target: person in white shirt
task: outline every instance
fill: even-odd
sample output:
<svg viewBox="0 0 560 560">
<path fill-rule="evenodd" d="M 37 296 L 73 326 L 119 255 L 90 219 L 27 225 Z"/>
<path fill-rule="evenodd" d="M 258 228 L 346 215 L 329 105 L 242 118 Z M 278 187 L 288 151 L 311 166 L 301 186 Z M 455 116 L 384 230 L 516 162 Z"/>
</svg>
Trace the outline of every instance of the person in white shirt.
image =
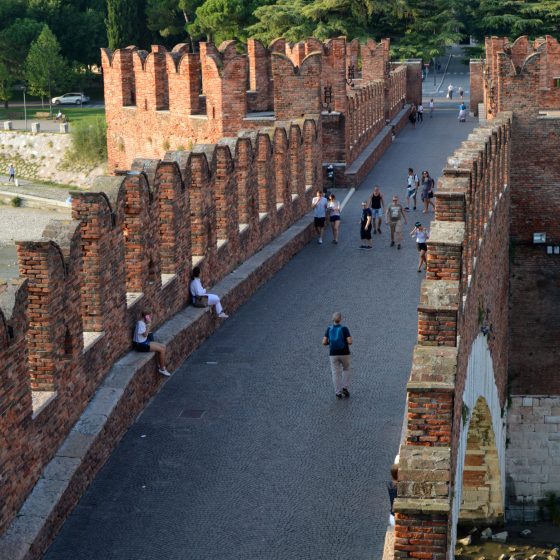
<svg viewBox="0 0 560 560">
<path fill-rule="evenodd" d="M 201 272 L 199 267 L 195 267 L 192 271 L 192 277 L 190 285 L 190 292 L 193 300 L 206 297 L 208 306 L 214 306 L 219 318 L 226 319 L 229 317 L 223 310 L 219 296 L 207 293 L 201 282 L 200 277 Z M 199 305 L 202 307 L 206 305 Z"/>
<path fill-rule="evenodd" d="M 422 268 L 422 264 L 424 264 L 424 269 L 427 270 L 427 260 L 426 256 L 427 252 L 427 241 L 429 238 L 429 230 L 425 229 L 420 222 L 415 222 L 415 228 L 410 232 L 411 237 L 416 237 L 416 241 L 419 254 L 418 268 L 416 272 L 420 273 Z"/>
<path fill-rule="evenodd" d="M 453 97 L 454 88 L 453 87 L 450 83 L 448 87 L 447 97 L 450 99 L 454 98 Z"/>
<path fill-rule="evenodd" d="M 417 120 L 419 123 L 423 122 L 423 116 L 424 108 L 422 104 L 423 103 L 420 103 L 417 108 Z"/>
<path fill-rule="evenodd" d="M 434 117 L 433 116 L 434 108 L 435 107 L 433 98 L 431 98 L 429 104 L 429 110 L 430 118 Z"/>
<path fill-rule="evenodd" d="M 417 190 L 419 186 L 419 180 L 418 176 L 414 172 L 412 168 L 408 168 L 407 183 L 407 188 L 406 205 L 405 210 L 408 211 L 410 210 L 409 206 L 411 197 L 413 201 L 413 210 L 416 210 L 416 202 Z"/>
<path fill-rule="evenodd" d="M 172 374 L 165 368 L 165 360 L 166 346 L 153 340 L 153 334 L 151 333 L 152 313 L 148 310 L 143 310 L 142 313 L 141 318 L 136 325 L 133 338 L 133 345 L 134 349 L 140 352 L 153 352 L 157 353 L 158 361 L 158 369 L 159 373 L 165 376 L 169 376 Z"/>
<path fill-rule="evenodd" d="M 318 236 L 318 243 L 322 244 L 323 240 L 322 238 L 325 225 L 326 213 L 328 202 L 321 190 L 317 190 L 316 195 L 312 201 L 312 205 L 314 213 L 314 224 L 316 232 Z"/>
<path fill-rule="evenodd" d="M 338 244 L 340 221 L 341 207 L 340 202 L 336 200 L 335 194 L 330 194 L 328 201 L 328 206 L 330 222 L 332 230 L 333 236 L 333 240 L 331 241 L 335 244 Z"/>
</svg>

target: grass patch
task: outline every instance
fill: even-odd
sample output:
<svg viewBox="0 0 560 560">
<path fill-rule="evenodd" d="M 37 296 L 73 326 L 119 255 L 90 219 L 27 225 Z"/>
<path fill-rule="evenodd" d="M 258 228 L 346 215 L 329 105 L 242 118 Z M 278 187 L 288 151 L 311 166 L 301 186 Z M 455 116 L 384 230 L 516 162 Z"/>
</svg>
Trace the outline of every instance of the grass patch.
<svg viewBox="0 0 560 560">
<path fill-rule="evenodd" d="M 68 121 L 72 126 L 84 122 L 91 123 L 95 121 L 100 117 L 104 119 L 105 115 L 105 108 L 91 108 L 86 106 L 82 107 L 76 106 L 62 106 L 53 106 L 53 115 L 56 115 L 59 109 L 67 117 Z M 24 120 L 24 112 L 22 107 L 15 107 L 13 108 L 0 108 L 0 120 Z M 38 112 L 48 111 L 48 106 L 45 110 L 39 107 L 28 107 L 27 112 L 28 121 L 37 120 L 40 122 L 44 119 L 35 119 L 35 113 Z"/>
</svg>

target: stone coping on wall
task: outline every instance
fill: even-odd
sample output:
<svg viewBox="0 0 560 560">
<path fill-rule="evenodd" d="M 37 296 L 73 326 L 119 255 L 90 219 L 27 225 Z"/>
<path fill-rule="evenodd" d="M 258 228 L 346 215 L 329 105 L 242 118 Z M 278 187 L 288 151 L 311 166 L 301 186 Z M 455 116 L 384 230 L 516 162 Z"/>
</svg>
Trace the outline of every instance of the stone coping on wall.
<svg viewBox="0 0 560 560">
<path fill-rule="evenodd" d="M 430 346 L 416 345 L 413 352 L 412 368 L 410 377 L 407 387 L 408 391 L 444 390 L 455 391 L 455 378 L 457 367 L 457 357 L 458 347 Z"/>
<path fill-rule="evenodd" d="M 52 460 L 46 466 L 41 477 L 7 530 L 0 538 L 0 560 L 31 560 L 40 558 L 61 527 L 65 519 L 143 407 L 151 395 L 145 395 L 146 380 L 157 374 L 154 353 L 140 353 L 131 351 L 115 363 Z M 231 312 L 243 303 L 311 240 L 313 227 L 310 215 L 306 215 L 218 283 L 211 290 L 221 297 L 226 308 Z M 221 325 L 210 308 L 196 308 L 188 305 L 160 327 L 155 334 L 157 340 L 167 345 L 170 353 L 177 352 L 186 337 L 195 341 L 181 358 L 184 359 Z"/>
</svg>

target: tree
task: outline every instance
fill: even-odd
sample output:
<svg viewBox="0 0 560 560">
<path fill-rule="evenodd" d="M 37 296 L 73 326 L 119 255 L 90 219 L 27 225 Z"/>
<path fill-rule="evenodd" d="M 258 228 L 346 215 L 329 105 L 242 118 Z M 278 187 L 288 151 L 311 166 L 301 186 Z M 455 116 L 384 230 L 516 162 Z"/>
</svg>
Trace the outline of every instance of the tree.
<svg viewBox="0 0 560 560">
<path fill-rule="evenodd" d="M 147 26 L 145 10 L 145 0 L 107 0 L 107 14 L 106 23 L 109 48 L 114 49 L 123 48 L 130 45 L 134 45 L 140 48 L 145 48 L 149 46 L 150 36 Z"/>
<path fill-rule="evenodd" d="M 24 63 L 28 53 L 30 45 L 35 41 L 40 34 L 43 28 L 43 24 L 28 18 L 18 18 L 7 27 L 0 31 L 0 60 L 7 65 L 16 77 L 23 77 Z"/>
<path fill-rule="evenodd" d="M 195 36 L 199 36 L 206 35 L 207 39 L 219 43 L 223 40 L 228 39 L 241 38 L 244 34 L 242 22 L 245 12 L 243 0 L 206 0 L 196 11 L 196 18 L 193 24 L 189 25 L 188 30 Z"/>
<path fill-rule="evenodd" d="M 8 101 L 11 99 L 13 91 L 12 87 L 14 82 L 14 78 L 6 64 L 0 61 L 0 101 L 4 103 L 4 107 L 7 108 L 8 106 Z"/>
<path fill-rule="evenodd" d="M 62 88 L 68 81 L 69 68 L 66 61 L 61 55 L 60 50 L 60 46 L 55 36 L 46 24 L 41 33 L 35 42 L 31 46 L 25 64 L 25 76 L 28 83 L 30 93 L 43 97 L 48 95 L 49 101 L 49 109 L 52 113 L 51 101 L 53 88 Z"/>
</svg>

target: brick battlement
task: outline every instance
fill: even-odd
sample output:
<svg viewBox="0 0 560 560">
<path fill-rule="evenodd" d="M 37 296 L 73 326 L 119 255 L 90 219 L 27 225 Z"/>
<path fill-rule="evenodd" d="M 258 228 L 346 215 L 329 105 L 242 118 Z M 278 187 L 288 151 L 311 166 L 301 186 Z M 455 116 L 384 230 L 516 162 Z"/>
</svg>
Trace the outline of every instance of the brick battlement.
<svg viewBox="0 0 560 560">
<path fill-rule="evenodd" d="M 160 158 L 169 150 L 190 149 L 197 144 L 215 143 L 224 136 L 235 136 L 242 131 L 252 130 L 308 115 L 319 115 L 325 110 L 338 114 L 337 124 L 324 127 L 325 132 L 342 138 L 327 140 L 327 144 L 336 143 L 336 149 L 325 148 L 323 161 L 351 164 L 361 148 L 379 132 L 378 121 L 392 119 L 408 100 L 417 102 L 421 96 L 420 65 L 392 67 L 389 55 L 389 40 L 348 43 L 343 36 L 323 43 L 313 38 L 293 45 L 277 38 L 268 48 L 255 39 L 249 39 L 245 46 L 228 40 L 217 47 L 210 43 L 200 43 L 200 52 L 191 53 L 185 44 L 177 45 L 171 52 L 155 44 L 149 52 L 130 47 L 113 51 L 102 48 L 102 62 L 105 86 L 109 166 L 110 170 L 130 168 L 134 157 Z"/>
<path fill-rule="evenodd" d="M 492 118 L 501 111 L 511 111 L 521 108 L 530 109 L 534 112 L 541 110 L 560 110 L 560 45 L 556 39 L 548 35 L 531 42 L 527 36 L 522 36 L 511 42 L 505 37 L 486 37 L 486 58 L 482 64 L 482 80 L 475 79 L 471 86 L 476 98 L 485 104 L 488 118 Z"/>
<path fill-rule="evenodd" d="M 405 436 L 400 449 L 400 465 L 398 475 L 398 497 L 396 501 L 395 559 L 418 558 L 441 560 L 453 557 L 458 519 L 499 519 L 504 513 L 503 494 L 495 445 L 499 445 L 492 434 L 492 421 L 502 423 L 500 408 L 506 402 L 508 337 L 509 229 L 510 196 L 509 179 L 512 115 L 504 112 L 489 125 L 476 129 L 449 159 L 436 192 L 436 214 L 428 244 L 428 264 L 426 278 L 423 282 L 418 310 L 418 343 L 415 349 L 408 389 Z M 480 335 L 481 327 L 488 328 L 487 341 L 493 365 L 493 378 L 483 382 L 472 379 L 480 372 L 470 373 L 471 349 Z M 478 384 L 494 390 L 496 397 L 492 412 L 478 401 L 475 410 L 469 409 L 472 387 Z M 467 451 L 479 462 L 473 463 L 462 445 L 467 439 L 468 419 L 470 423 Z"/>
<path fill-rule="evenodd" d="M 72 220 L 50 222 L 40 240 L 17 243 L 20 279 L 0 289 L 0 362 L 2 366 L 2 390 L 0 394 L 0 436 L 4 442 L 0 450 L 0 530 L 10 521 L 114 362 L 130 349 L 133 327 L 143 308 L 152 308 L 158 326 L 189 303 L 188 287 L 192 266 L 202 263 L 204 284 L 211 285 L 225 276 L 305 214 L 309 208 L 312 186 L 320 185 L 320 121 L 309 118 L 223 140 L 214 145 L 200 145 L 191 151 L 168 152 L 162 160 L 135 159 L 131 170 L 120 176 L 99 178 L 91 192 L 73 192 Z M 172 351 L 169 367 L 176 368 L 186 356 Z M 152 386 L 145 389 L 145 396 L 152 394 L 159 381 L 154 371 Z"/>
</svg>

